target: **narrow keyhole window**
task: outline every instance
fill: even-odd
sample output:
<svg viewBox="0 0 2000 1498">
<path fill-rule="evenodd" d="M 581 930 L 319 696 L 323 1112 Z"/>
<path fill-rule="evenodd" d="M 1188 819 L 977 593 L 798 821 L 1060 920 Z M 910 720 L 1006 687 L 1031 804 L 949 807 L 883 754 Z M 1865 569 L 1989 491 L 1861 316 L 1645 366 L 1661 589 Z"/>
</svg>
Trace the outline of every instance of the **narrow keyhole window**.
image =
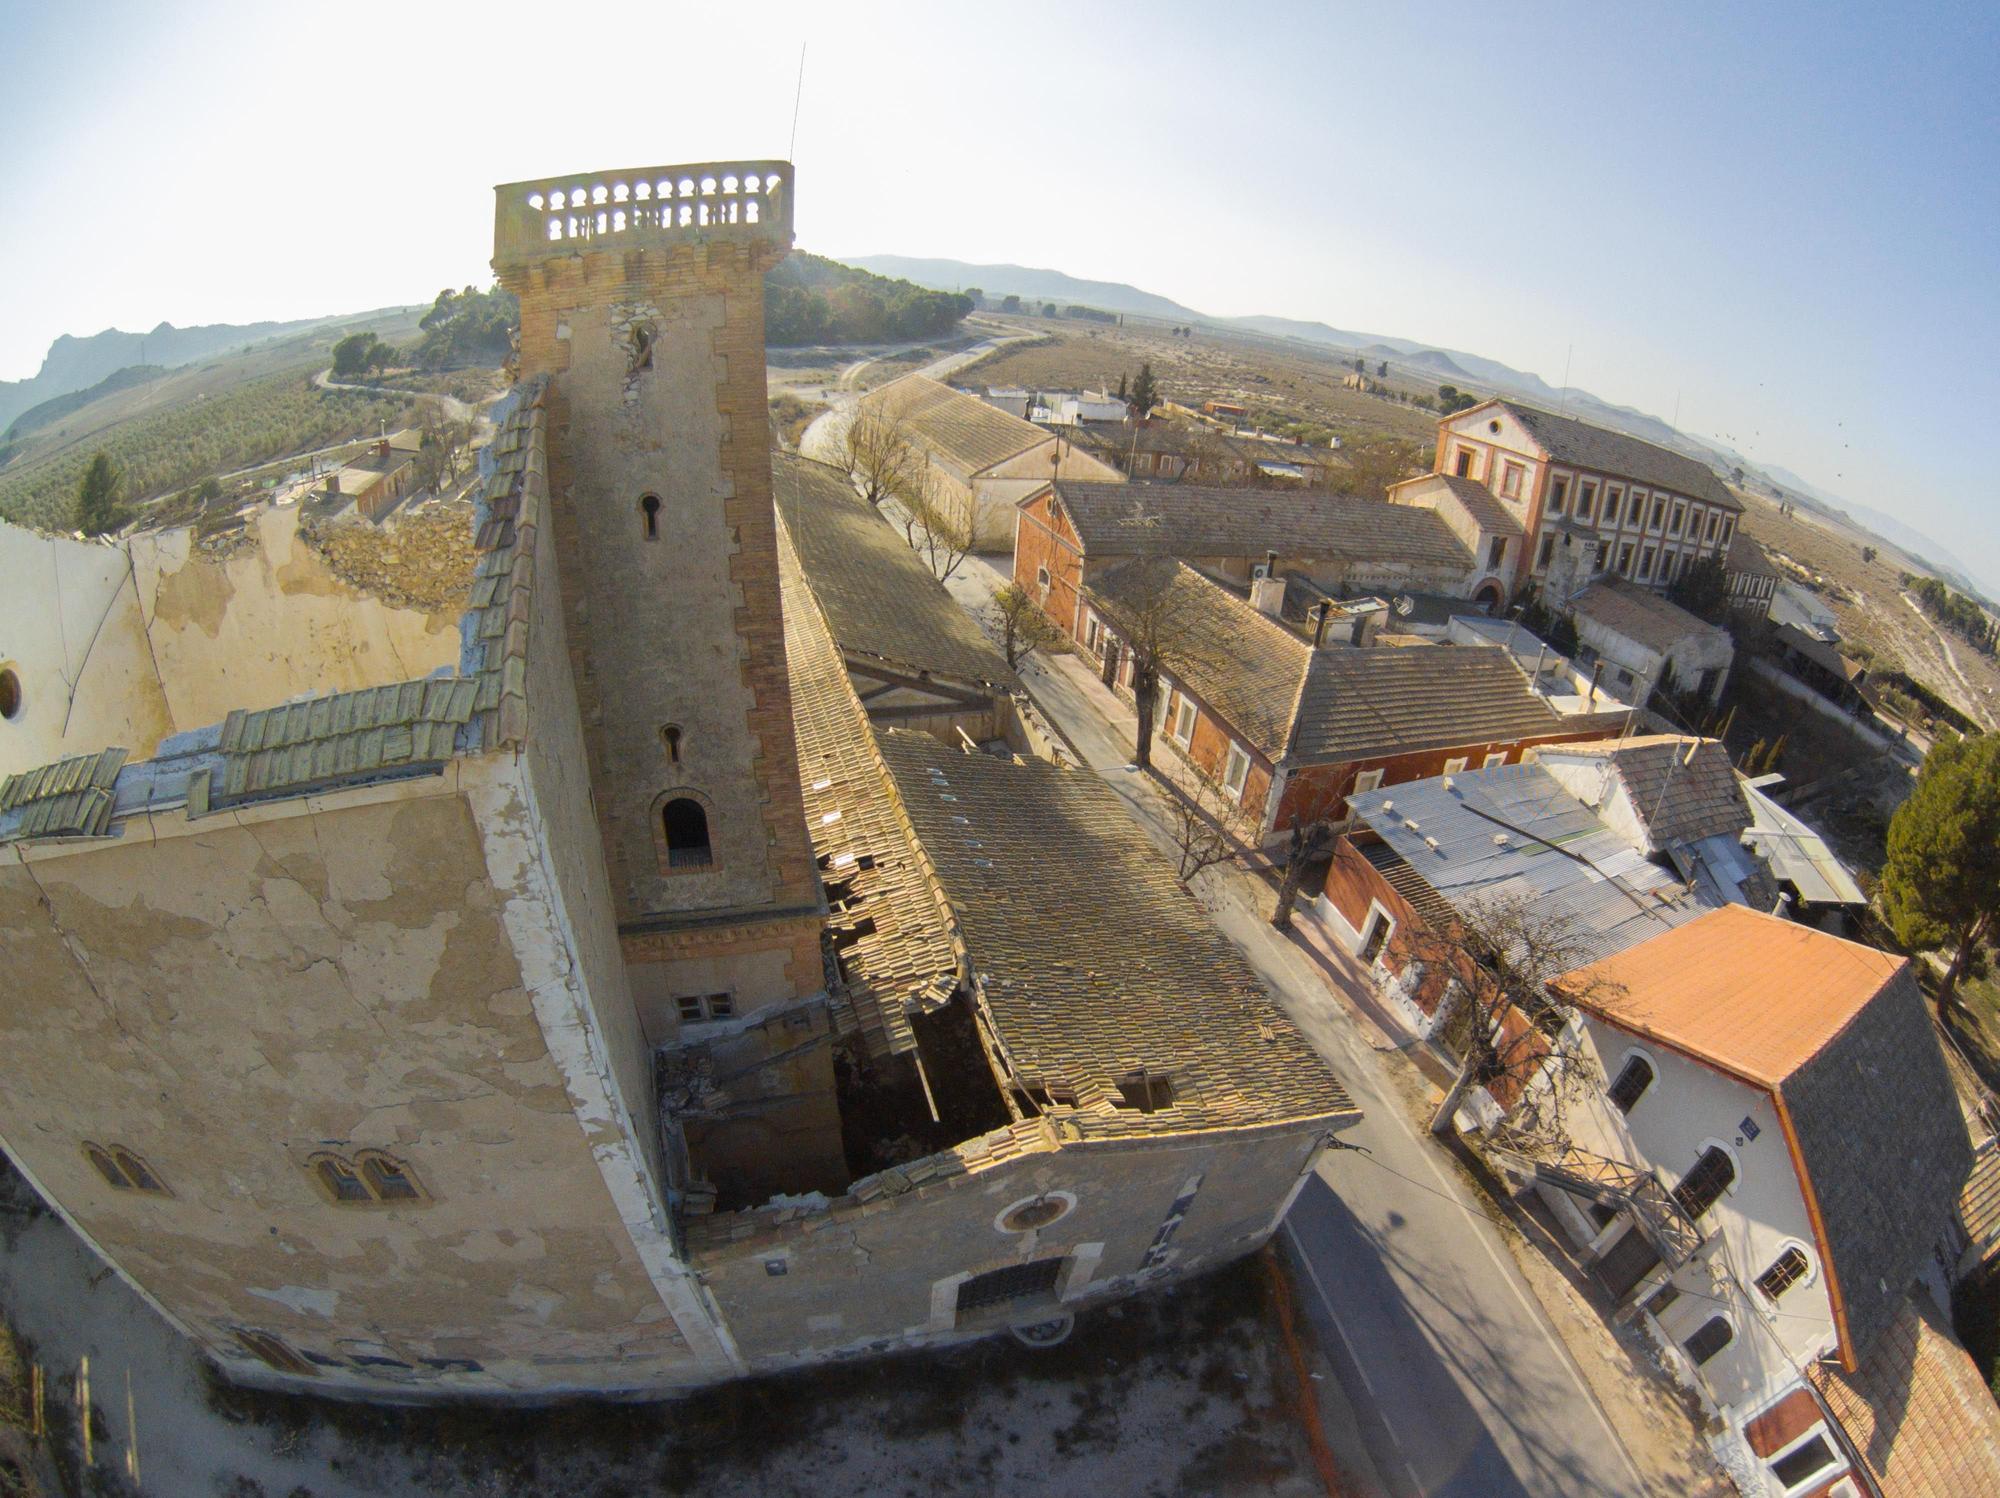
<svg viewBox="0 0 2000 1498">
<path fill-rule="evenodd" d="M 661 502 L 656 495 L 647 494 L 640 502 L 644 526 L 644 533 L 647 540 L 652 541 L 658 539 L 658 518 Z"/>
<path fill-rule="evenodd" d="M 682 729 L 677 725 L 668 725 L 661 730 L 662 742 L 672 764 L 679 765 L 681 761 Z"/>
</svg>

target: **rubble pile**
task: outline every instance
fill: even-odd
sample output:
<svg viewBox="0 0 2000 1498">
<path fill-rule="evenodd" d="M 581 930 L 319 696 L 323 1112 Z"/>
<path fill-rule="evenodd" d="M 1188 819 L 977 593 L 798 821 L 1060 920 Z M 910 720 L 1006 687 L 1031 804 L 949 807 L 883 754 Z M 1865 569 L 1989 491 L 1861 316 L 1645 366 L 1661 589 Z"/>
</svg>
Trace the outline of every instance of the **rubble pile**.
<svg viewBox="0 0 2000 1498">
<path fill-rule="evenodd" d="M 382 528 L 368 523 L 333 523 L 309 516 L 301 521 L 300 534 L 336 576 L 353 587 L 397 606 L 433 613 L 458 611 L 464 607 L 476 564 L 472 508 L 467 504 L 429 506 L 418 512 L 398 516 Z"/>
</svg>

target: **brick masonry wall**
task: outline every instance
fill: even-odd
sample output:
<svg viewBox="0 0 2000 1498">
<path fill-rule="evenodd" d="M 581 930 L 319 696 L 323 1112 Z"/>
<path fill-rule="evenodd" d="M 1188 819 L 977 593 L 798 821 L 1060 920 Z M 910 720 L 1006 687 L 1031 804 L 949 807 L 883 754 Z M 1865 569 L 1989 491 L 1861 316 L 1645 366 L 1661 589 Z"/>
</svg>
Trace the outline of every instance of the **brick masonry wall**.
<svg viewBox="0 0 2000 1498">
<path fill-rule="evenodd" d="M 1041 603 L 1049 616 L 1066 635 L 1077 637 L 1078 605 L 1082 576 L 1082 559 L 1073 531 L 1049 494 L 1042 495 L 1020 508 L 1015 543 L 1013 579 Z M 1045 592 L 1038 583 L 1038 569 L 1045 567 L 1050 574 L 1050 585 Z"/>
</svg>

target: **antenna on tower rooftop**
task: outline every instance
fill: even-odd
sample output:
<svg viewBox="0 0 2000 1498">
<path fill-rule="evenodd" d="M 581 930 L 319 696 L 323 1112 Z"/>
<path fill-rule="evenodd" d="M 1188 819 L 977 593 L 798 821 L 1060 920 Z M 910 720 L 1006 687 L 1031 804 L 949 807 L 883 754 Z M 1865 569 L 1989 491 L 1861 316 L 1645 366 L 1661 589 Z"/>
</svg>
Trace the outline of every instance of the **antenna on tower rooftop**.
<svg viewBox="0 0 2000 1498">
<path fill-rule="evenodd" d="M 795 99 L 794 118 L 792 124 L 791 137 L 787 154 L 787 160 L 793 160 L 795 156 L 797 126 L 802 96 L 804 63 L 806 54 L 806 43 L 802 40 Z"/>
</svg>

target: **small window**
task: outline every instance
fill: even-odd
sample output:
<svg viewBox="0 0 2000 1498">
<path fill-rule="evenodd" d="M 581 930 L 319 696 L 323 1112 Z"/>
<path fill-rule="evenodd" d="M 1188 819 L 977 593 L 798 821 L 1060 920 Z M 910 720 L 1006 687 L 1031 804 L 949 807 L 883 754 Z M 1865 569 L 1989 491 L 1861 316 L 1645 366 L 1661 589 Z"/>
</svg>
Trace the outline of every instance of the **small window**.
<svg viewBox="0 0 2000 1498">
<path fill-rule="evenodd" d="M 336 1203 L 372 1201 L 370 1191 L 350 1165 L 336 1157 L 327 1156 L 316 1161 L 313 1168 L 320 1185 Z"/>
<path fill-rule="evenodd" d="M 1674 1190 L 1674 1197 L 1690 1219 L 1697 1221 L 1713 1207 L 1735 1180 L 1735 1167 L 1728 1154 L 1718 1146 L 1710 1146 Z"/>
<path fill-rule="evenodd" d="M 1460 477 L 1471 477 L 1474 455 L 1470 449 L 1460 448 L 1457 453 L 1456 475 Z"/>
<path fill-rule="evenodd" d="M 733 996 L 728 993 L 709 994 L 707 1001 L 710 1015 L 713 1018 L 728 1018 L 734 1015 Z"/>
<path fill-rule="evenodd" d="M 1628 1060 L 1607 1092 L 1608 1099 L 1621 1114 L 1629 1114 L 1654 1081 L 1654 1069 L 1644 1057 L 1634 1056 Z"/>
<path fill-rule="evenodd" d="M 1707 1321 L 1683 1344 L 1691 1360 L 1698 1366 L 1703 1366 L 1733 1340 L 1733 1329 L 1726 1317 L 1716 1316 Z"/>
<path fill-rule="evenodd" d="M 1733 531 L 1733 517 L 1723 520 L 1718 540 L 1718 544 L 1725 547 L 1729 544 Z"/>
<path fill-rule="evenodd" d="M 734 1015 L 733 995 L 728 992 L 704 995 L 691 995 L 679 997 L 676 1001 L 681 1020 L 685 1023 L 693 1023 L 706 1020 L 728 1018 Z"/>
<path fill-rule="evenodd" d="M 1565 477 L 1552 478 L 1549 506 L 1549 510 L 1552 515 L 1561 516 L 1564 512 L 1569 480 Z"/>
<path fill-rule="evenodd" d="M 146 1163 L 132 1151 L 121 1146 L 102 1146 L 86 1142 L 82 1148 L 89 1162 L 106 1183 L 116 1189 L 166 1196 L 171 1194 Z"/>
<path fill-rule="evenodd" d="M 1617 571 L 1622 575 L 1630 577 L 1635 547 L 1630 543 L 1625 543 L 1620 547 Z"/>
<path fill-rule="evenodd" d="M 642 518 L 645 539 L 649 541 L 657 540 L 659 535 L 658 520 L 661 502 L 657 495 L 647 494 L 639 502 Z"/>
<path fill-rule="evenodd" d="M 422 1200 L 423 1194 L 405 1168 L 399 1163 L 380 1153 L 371 1153 L 360 1158 L 360 1171 L 375 1199 L 386 1202 Z"/>
<path fill-rule="evenodd" d="M 1394 922 L 1379 911 L 1374 911 L 1372 915 L 1358 955 L 1364 964 L 1373 965 L 1379 958 L 1393 929 Z"/>
<path fill-rule="evenodd" d="M 1240 797 L 1246 784 L 1250 763 L 1249 755 L 1238 745 L 1231 742 L 1223 780 L 1224 788 L 1234 797 Z"/>
<path fill-rule="evenodd" d="M 1489 569 L 1497 569 L 1502 566 L 1504 560 L 1506 545 L 1506 537 L 1493 537 L 1489 544 L 1489 552 L 1487 565 Z"/>
<path fill-rule="evenodd" d="M 1712 541 L 1716 536 L 1719 517 L 1712 512 L 1708 518 L 1705 534 L 1705 539 Z"/>
<path fill-rule="evenodd" d="M 1550 534 L 1543 537 L 1540 544 L 1537 562 L 1537 570 L 1546 569 L 1551 561 L 1556 539 L 1554 535 Z"/>
<path fill-rule="evenodd" d="M 1014 1301 L 1052 1295 L 1056 1289 L 1065 1258 L 1053 1258 L 1000 1268 L 962 1281 L 957 1288 L 956 1311 L 961 1314 Z"/>
<path fill-rule="evenodd" d="M 1384 771 L 1378 768 L 1359 772 L 1356 776 L 1351 794 L 1361 794 L 1379 789 L 1383 780 Z"/>
<path fill-rule="evenodd" d="M 1638 576 L 1640 580 L 1649 580 L 1653 573 L 1655 557 L 1655 549 L 1649 546 L 1643 551 L 1639 567 Z"/>
<path fill-rule="evenodd" d="M 1038 585 L 1045 589 L 1050 586 L 1051 576 L 1046 566 L 1038 566 L 1036 575 Z"/>
<path fill-rule="evenodd" d="M 1681 1293 L 1671 1281 L 1667 1281 L 1644 1302 L 1644 1309 L 1657 1320 L 1680 1298 Z"/>
<path fill-rule="evenodd" d="M 1445 761 L 1442 773 L 1446 775 L 1454 775 L 1464 772 L 1468 764 L 1468 757 L 1452 757 Z"/>
<path fill-rule="evenodd" d="M 689 797 L 678 797 L 667 802 L 661 813 L 669 868 L 675 870 L 699 869 L 712 865 L 713 858 L 706 812 L 699 802 Z"/>
<path fill-rule="evenodd" d="M 1756 1285 L 1766 1298 L 1775 1303 L 1793 1285 L 1806 1278 L 1809 1272 L 1809 1262 L 1801 1249 L 1792 1245 L 1786 1248 L 1770 1266 L 1756 1279 Z"/>
<path fill-rule="evenodd" d="M 1485 754 L 1482 763 L 1482 769 L 1489 769 L 1505 765 L 1507 761 L 1507 751 L 1498 751 Z"/>
<path fill-rule="evenodd" d="M 1191 745 L 1197 714 L 1196 704 L 1184 693 L 1179 695 L 1176 710 L 1174 737 L 1184 748 Z"/>
<path fill-rule="evenodd" d="M 702 998 L 697 995 L 681 996 L 676 1000 L 681 1022 L 688 1023 L 698 1022 L 706 1018 Z"/>
<path fill-rule="evenodd" d="M 1613 525 L 1618 522 L 1621 505 L 1621 495 L 1619 491 L 1611 490 L 1606 493 L 1603 511 L 1602 524 Z"/>
<path fill-rule="evenodd" d="M 12 668 L 0 668 L 0 719 L 12 720 L 19 716 L 23 700 L 19 675 Z"/>
<path fill-rule="evenodd" d="M 1113 1106 L 1148 1113 L 1156 1112 L 1174 1105 L 1174 1091 L 1170 1077 L 1150 1073 L 1142 1069 L 1116 1079 L 1114 1084 L 1119 1095 L 1113 1100 Z"/>
<path fill-rule="evenodd" d="M 1650 526 L 1654 529 L 1659 529 L 1663 524 L 1666 513 L 1666 502 L 1664 498 L 1654 498 Z"/>
<path fill-rule="evenodd" d="M 1671 527 L 1671 533 L 1677 536 L 1683 533 L 1686 520 L 1686 506 L 1679 502 L 1675 502 Z"/>
<path fill-rule="evenodd" d="M 1588 520 L 1592 518 L 1595 503 L 1596 485 L 1593 481 L 1583 481 L 1579 487 L 1576 514 L 1579 519 Z"/>
<path fill-rule="evenodd" d="M 1823 1434 L 1815 1434 L 1803 1443 L 1770 1462 L 1770 1472 L 1787 1492 L 1801 1485 L 1818 1473 L 1835 1463 L 1837 1459 Z"/>
<path fill-rule="evenodd" d="M 1502 496 L 1511 499 L 1519 498 L 1525 473 L 1523 466 L 1517 463 L 1510 462 L 1503 464 L 1502 479 Z"/>
<path fill-rule="evenodd" d="M 669 724 L 662 728 L 661 733 L 662 744 L 668 756 L 670 763 L 677 766 L 681 763 L 681 753 L 683 738 L 683 731 L 679 725 Z"/>
</svg>

